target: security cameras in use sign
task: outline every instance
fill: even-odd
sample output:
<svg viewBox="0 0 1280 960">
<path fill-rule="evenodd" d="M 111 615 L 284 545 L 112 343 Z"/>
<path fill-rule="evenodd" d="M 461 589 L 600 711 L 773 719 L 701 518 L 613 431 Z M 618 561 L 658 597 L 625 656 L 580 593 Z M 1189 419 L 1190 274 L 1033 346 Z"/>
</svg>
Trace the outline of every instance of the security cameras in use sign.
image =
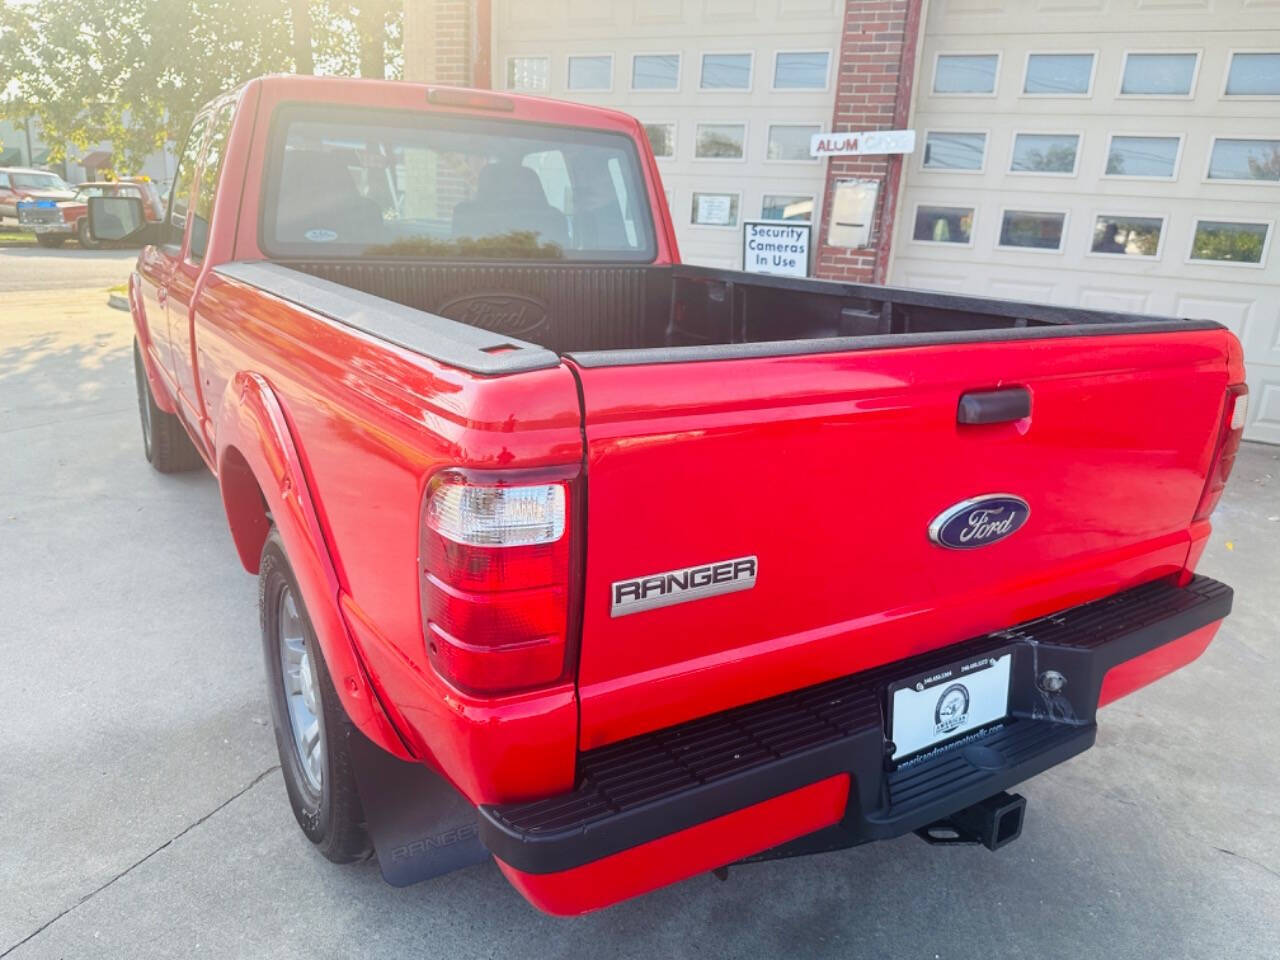
<svg viewBox="0 0 1280 960">
<path fill-rule="evenodd" d="M 745 272 L 805 278 L 809 273 L 809 259 L 811 232 L 811 224 L 782 221 L 744 220 L 743 267 Z"/>
</svg>

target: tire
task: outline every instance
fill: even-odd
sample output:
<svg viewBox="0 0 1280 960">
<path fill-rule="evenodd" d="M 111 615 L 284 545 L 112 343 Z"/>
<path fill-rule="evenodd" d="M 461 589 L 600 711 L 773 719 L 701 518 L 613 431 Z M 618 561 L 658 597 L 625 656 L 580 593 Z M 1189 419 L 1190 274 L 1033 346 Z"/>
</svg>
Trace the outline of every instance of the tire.
<svg viewBox="0 0 1280 960">
<path fill-rule="evenodd" d="M 91 250 L 99 249 L 102 245 L 99 241 L 93 239 L 89 233 L 89 225 L 87 216 L 82 218 L 77 222 L 76 233 L 77 242 L 82 249 Z"/>
<path fill-rule="evenodd" d="M 134 352 L 135 382 L 146 458 L 157 471 L 168 474 L 189 471 L 203 465 L 203 460 L 176 415 L 166 413 L 156 405 L 145 370 L 137 341 L 134 340 Z"/>
<path fill-rule="evenodd" d="M 351 760 L 349 735 L 355 733 L 337 696 L 277 530 L 273 527 L 262 550 L 259 580 L 259 608 L 270 705 L 281 768 L 290 804 L 301 830 L 325 858 L 338 864 L 367 858 L 372 852 Z M 304 735 L 315 726 L 315 738 Z M 305 747 L 314 742 L 314 751 Z"/>
<path fill-rule="evenodd" d="M 37 245 L 44 248 L 52 249 L 61 248 L 67 238 L 62 236 L 46 234 L 37 234 L 35 238 Z"/>
</svg>

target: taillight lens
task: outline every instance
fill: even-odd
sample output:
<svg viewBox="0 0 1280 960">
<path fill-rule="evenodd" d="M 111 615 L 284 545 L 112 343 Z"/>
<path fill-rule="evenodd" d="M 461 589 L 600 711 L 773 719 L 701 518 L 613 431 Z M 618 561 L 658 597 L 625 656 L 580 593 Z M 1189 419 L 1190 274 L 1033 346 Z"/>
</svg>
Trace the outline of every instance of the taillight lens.
<svg viewBox="0 0 1280 960">
<path fill-rule="evenodd" d="M 459 688 L 481 693 L 499 693 L 551 684 L 567 677 L 571 650 L 573 585 L 575 580 L 574 496 L 577 468 L 570 471 L 445 471 L 434 476 L 425 494 L 422 518 L 420 572 L 423 626 L 428 655 L 437 672 Z"/>
<path fill-rule="evenodd" d="M 1241 442 L 1246 419 L 1248 395 L 1247 385 L 1235 384 L 1227 388 L 1223 415 L 1215 449 L 1202 495 L 1194 517 L 1196 521 L 1207 519 L 1219 502 L 1231 472 Z"/>
</svg>

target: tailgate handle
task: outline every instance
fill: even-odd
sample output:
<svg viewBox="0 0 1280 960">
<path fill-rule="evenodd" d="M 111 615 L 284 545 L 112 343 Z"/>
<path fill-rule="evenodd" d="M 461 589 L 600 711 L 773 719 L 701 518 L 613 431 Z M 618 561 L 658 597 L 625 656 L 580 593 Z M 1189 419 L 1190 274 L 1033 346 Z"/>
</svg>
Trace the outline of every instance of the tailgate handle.
<svg viewBox="0 0 1280 960">
<path fill-rule="evenodd" d="M 996 390 L 967 392 L 960 397 L 957 414 L 957 421 L 962 424 L 988 424 L 1010 422 L 1029 417 L 1031 412 L 1031 398 L 1029 390 L 1023 386 Z"/>
</svg>

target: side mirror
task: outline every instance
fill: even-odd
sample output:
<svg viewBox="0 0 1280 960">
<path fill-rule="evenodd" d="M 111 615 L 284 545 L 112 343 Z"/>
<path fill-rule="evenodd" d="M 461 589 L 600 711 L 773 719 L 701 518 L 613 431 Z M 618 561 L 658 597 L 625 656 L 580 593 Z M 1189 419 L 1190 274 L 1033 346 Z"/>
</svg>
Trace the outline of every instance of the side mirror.
<svg viewBox="0 0 1280 960">
<path fill-rule="evenodd" d="M 155 242 L 155 227 L 146 218 L 143 202 L 140 198 L 127 196 L 101 196 L 88 198 L 88 214 L 89 232 L 93 240 L 102 241 L 131 242 L 141 244 Z"/>
</svg>

